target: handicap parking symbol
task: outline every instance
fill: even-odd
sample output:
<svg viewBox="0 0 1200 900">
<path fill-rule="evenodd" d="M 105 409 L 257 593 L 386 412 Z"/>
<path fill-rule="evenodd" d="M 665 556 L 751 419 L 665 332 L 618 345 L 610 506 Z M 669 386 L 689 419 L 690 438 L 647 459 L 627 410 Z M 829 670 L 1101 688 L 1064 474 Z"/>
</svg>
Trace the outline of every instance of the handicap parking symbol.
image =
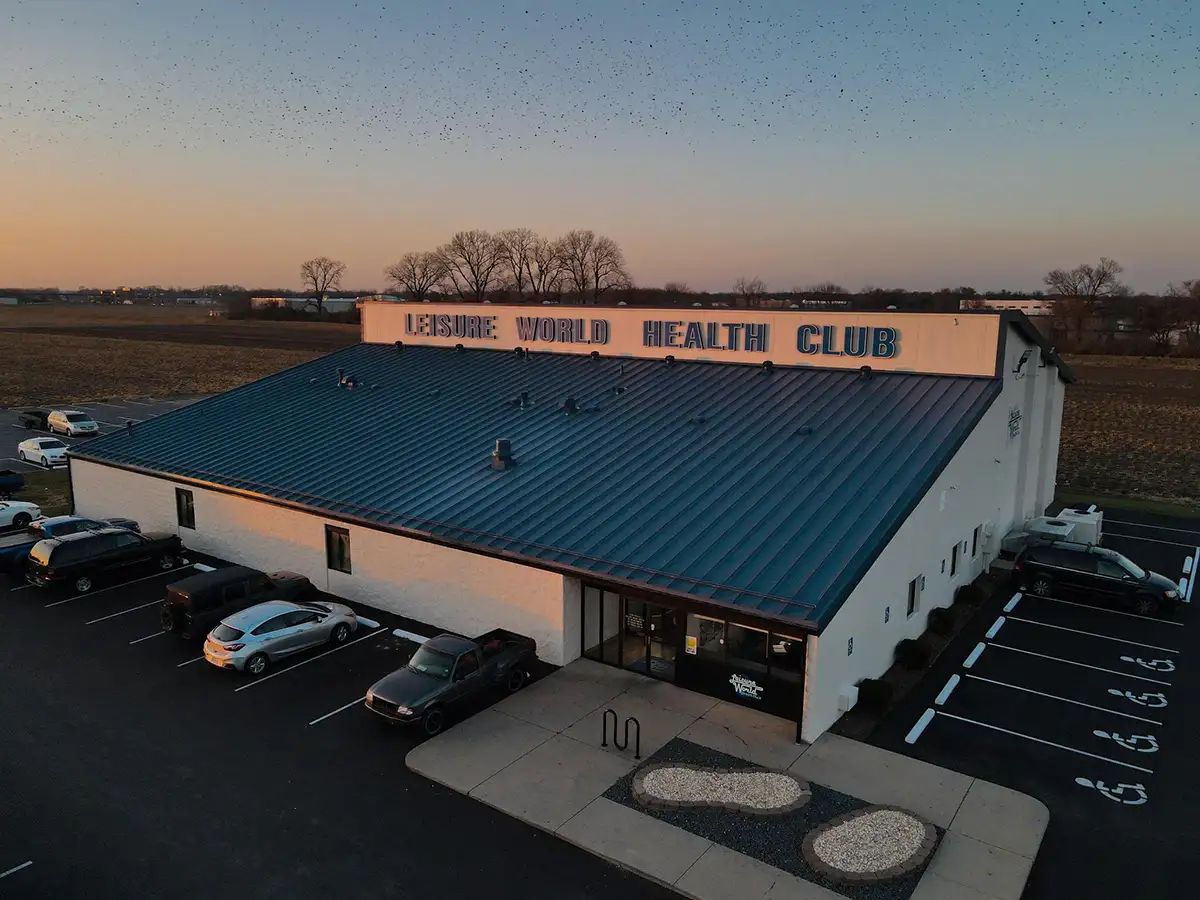
<svg viewBox="0 0 1200 900">
<path fill-rule="evenodd" d="M 1126 749 L 1138 752 L 1149 753 L 1159 752 L 1159 745 L 1156 737 L 1152 735 L 1133 735 L 1125 737 L 1117 733 L 1111 733 L 1101 730 L 1096 730 L 1092 733 L 1097 737 L 1104 739 L 1109 739 Z"/>
<path fill-rule="evenodd" d="M 1108 787 L 1104 782 L 1099 780 L 1094 781 L 1083 777 L 1076 777 L 1075 783 L 1084 787 L 1094 789 L 1106 798 L 1125 805 L 1143 805 L 1148 802 L 1148 795 L 1143 785 L 1119 783 L 1114 787 Z M 1128 797 L 1126 791 L 1132 792 Z"/>
<path fill-rule="evenodd" d="M 1109 689 L 1108 693 L 1114 696 L 1121 697 L 1139 705 L 1151 708 L 1162 708 L 1168 705 L 1165 695 L 1162 693 L 1148 693 L 1136 694 L 1132 691 L 1121 691 L 1118 689 Z"/>
<path fill-rule="evenodd" d="M 1159 672 L 1170 673 L 1175 671 L 1176 667 L 1174 661 L 1157 659 L 1147 660 L 1126 656 L 1120 656 L 1121 661 L 1129 663 L 1134 663 L 1144 668 Z"/>
</svg>

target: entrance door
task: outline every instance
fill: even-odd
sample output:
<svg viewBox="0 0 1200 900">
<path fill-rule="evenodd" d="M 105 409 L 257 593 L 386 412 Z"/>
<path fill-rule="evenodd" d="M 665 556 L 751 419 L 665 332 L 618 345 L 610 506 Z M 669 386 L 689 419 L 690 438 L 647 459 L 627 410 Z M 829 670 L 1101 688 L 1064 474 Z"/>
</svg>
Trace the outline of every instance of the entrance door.
<svg viewBox="0 0 1200 900">
<path fill-rule="evenodd" d="M 641 601 L 625 599 L 622 626 L 622 666 L 661 680 L 674 681 L 676 673 L 676 660 L 681 634 L 681 615 L 677 611 Z"/>
</svg>

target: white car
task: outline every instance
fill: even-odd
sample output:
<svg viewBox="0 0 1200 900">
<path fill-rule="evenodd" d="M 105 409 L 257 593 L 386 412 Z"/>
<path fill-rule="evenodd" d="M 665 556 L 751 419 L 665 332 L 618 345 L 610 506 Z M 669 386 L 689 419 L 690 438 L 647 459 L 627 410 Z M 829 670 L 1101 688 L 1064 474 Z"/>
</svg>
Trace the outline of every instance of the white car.
<svg viewBox="0 0 1200 900">
<path fill-rule="evenodd" d="M 100 426 L 89 414 L 80 410 L 52 410 L 47 417 L 48 431 L 73 437 L 95 435 L 100 433 Z"/>
<path fill-rule="evenodd" d="M 41 518 L 42 514 L 39 506 L 31 502 L 19 501 L 0 501 L 0 528 L 7 527 L 18 527 L 23 528 L 27 526 L 35 519 Z"/>
<path fill-rule="evenodd" d="M 67 464 L 66 454 L 69 447 L 60 440 L 52 437 L 41 437 L 25 440 L 18 445 L 18 456 L 21 461 L 37 463 L 47 467 Z"/>
</svg>

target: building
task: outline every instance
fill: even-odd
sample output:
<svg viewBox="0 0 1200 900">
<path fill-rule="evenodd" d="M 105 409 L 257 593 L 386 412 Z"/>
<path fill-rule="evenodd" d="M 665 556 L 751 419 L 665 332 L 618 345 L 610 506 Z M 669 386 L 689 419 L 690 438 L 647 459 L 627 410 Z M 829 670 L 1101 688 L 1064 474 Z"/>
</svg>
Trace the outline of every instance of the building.
<svg viewBox="0 0 1200 900">
<path fill-rule="evenodd" d="M 988 298 L 973 297 L 961 299 L 959 308 L 974 310 L 979 309 L 1019 311 L 1028 316 L 1045 316 L 1052 315 L 1054 311 L 1054 300 L 1043 298 Z"/>
<path fill-rule="evenodd" d="M 290 307 L 295 310 L 317 312 L 316 300 L 312 298 L 296 297 L 253 297 L 251 301 L 252 307 L 257 309 Z M 323 309 L 327 312 L 340 312 L 355 308 L 361 302 L 354 298 L 328 298 L 323 301 Z"/>
<path fill-rule="evenodd" d="M 334 594 L 468 635 L 501 626 L 536 637 L 541 658 L 558 665 L 585 656 L 793 718 L 804 740 L 813 740 L 855 701 L 857 682 L 886 672 L 898 641 L 922 633 L 927 615 L 988 566 L 1006 532 L 1043 510 L 1053 499 L 1064 386 L 1073 376 L 1024 315 L 1007 311 L 949 314 L 617 308 L 572 308 L 573 317 L 527 315 L 544 310 L 496 305 L 366 303 L 361 344 L 72 448 L 70 466 L 75 511 L 89 516 L 127 514 L 148 528 L 177 530 L 188 547 L 260 567 L 299 571 Z"/>
</svg>

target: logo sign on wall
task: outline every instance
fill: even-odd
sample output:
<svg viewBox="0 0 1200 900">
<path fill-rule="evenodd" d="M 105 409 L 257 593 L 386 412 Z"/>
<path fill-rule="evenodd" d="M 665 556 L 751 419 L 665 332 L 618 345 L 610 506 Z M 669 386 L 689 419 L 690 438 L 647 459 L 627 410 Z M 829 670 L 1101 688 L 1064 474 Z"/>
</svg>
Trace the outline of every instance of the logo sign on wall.
<svg viewBox="0 0 1200 900">
<path fill-rule="evenodd" d="M 1008 425 L 1010 441 L 1020 436 L 1022 414 L 1020 408 L 1017 406 L 1012 406 L 1009 412 Z"/>
<path fill-rule="evenodd" d="M 751 679 L 734 673 L 729 680 L 737 696 L 749 699 L 758 700 L 762 699 L 761 693 L 763 688 Z"/>
</svg>

